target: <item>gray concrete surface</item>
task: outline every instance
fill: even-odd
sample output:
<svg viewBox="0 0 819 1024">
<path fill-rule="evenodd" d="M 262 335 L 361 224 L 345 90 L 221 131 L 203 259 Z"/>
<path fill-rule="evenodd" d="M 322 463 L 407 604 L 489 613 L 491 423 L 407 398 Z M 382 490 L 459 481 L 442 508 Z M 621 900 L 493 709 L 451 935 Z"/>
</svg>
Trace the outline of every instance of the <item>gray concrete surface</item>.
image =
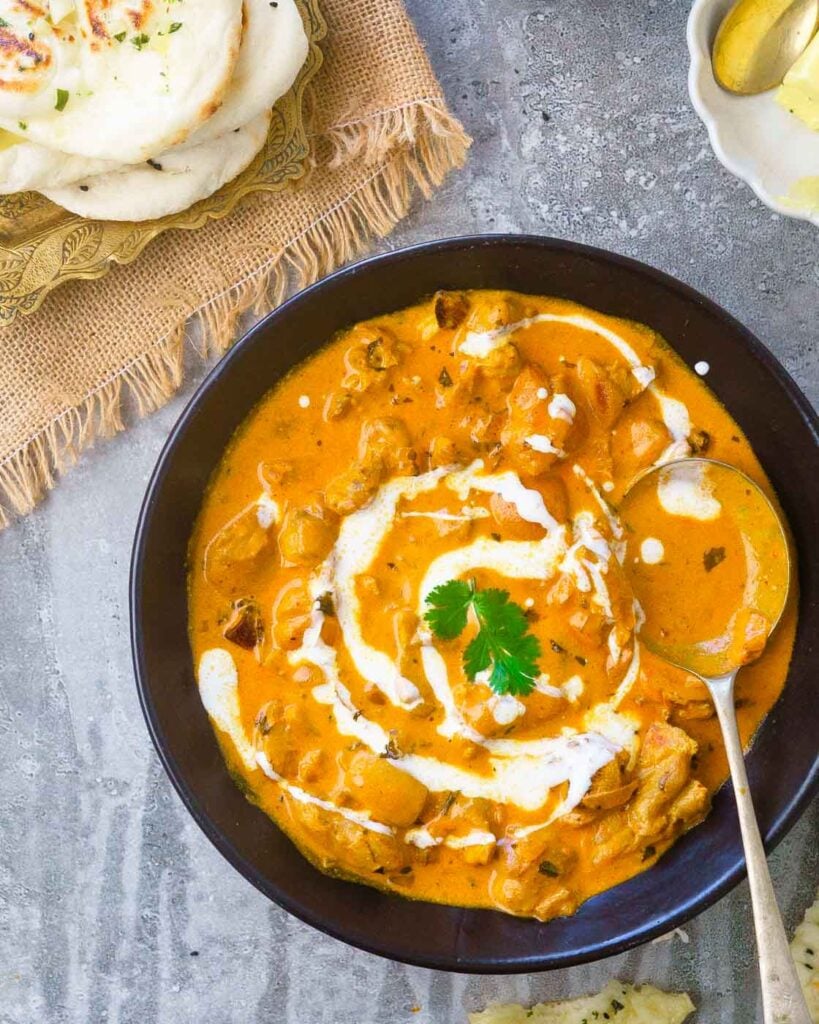
<svg viewBox="0 0 819 1024">
<path fill-rule="evenodd" d="M 612 976 L 690 990 L 701 1008 L 697 1020 L 711 1024 L 751 1024 L 759 1018 L 747 891 L 744 885 L 687 927 L 688 944 L 677 938 L 602 963 L 549 975 L 512 978 L 469 978 L 400 967 L 325 938 L 268 903 L 224 862 L 189 819 L 167 781 L 150 744 L 137 704 L 128 651 L 126 585 L 132 533 L 145 483 L 168 431 L 204 370 L 193 360 L 188 385 L 166 409 L 87 455 L 40 510 L 0 536 L 0 1024 L 179 1024 L 402 1024 L 455 1024 L 491 1000 L 568 996 L 597 988 Z M 817 233 L 808 226 L 774 216 L 718 165 L 686 97 L 685 0 L 565 0 L 549 3 L 534 0 L 412 0 L 409 4 L 452 102 L 476 139 L 469 166 L 429 204 L 419 206 L 386 245 L 476 230 L 542 231 L 600 245 L 650 261 L 717 298 L 773 348 L 814 402 L 819 398 Z M 784 915 L 795 923 L 819 882 L 819 805 L 815 804 L 771 858 Z"/>
</svg>

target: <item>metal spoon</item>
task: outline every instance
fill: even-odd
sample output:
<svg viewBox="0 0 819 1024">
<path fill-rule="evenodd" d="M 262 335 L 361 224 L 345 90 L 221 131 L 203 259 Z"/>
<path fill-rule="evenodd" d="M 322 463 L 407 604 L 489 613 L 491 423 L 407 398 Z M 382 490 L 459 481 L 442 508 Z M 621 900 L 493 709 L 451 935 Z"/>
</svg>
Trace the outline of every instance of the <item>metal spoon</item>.
<svg viewBox="0 0 819 1024">
<path fill-rule="evenodd" d="M 717 82 L 728 91 L 747 95 L 761 93 L 781 83 L 785 75 L 805 49 L 819 26 L 819 0 L 737 0 L 721 23 L 712 49 L 712 65 Z"/>
<path fill-rule="evenodd" d="M 749 880 L 760 969 L 764 1024 L 812 1024 L 797 976 L 772 884 L 750 793 L 734 703 L 734 680 L 744 661 L 741 648 L 730 644 L 720 651 L 712 649 L 714 643 L 669 643 L 666 637 L 651 635 L 651 614 L 639 637 L 647 648 L 701 678 L 711 695 L 722 731 L 735 794 Z M 701 474 L 699 481 L 710 498 L 719 502 L 727 514 L 735 514 L 740 529 L 754 527 L 746 549 L 746 559 L 754 561 L 752 594 L 747 587 L 745 597 L 763 610 L 772 632 L 784 611 L 790 582 L 790 557 L 787 539 L 778 513 L 755 483 L 734 467 L 708 459 L 684 459 L 651 470 L 634 481 L 619 510 L 624 522 L 639 536 L 640 523 L 629 519 L 629 507 L 635 508 L 639 494 L 680 477 L 684 486 L 691 486 L 693 474 Z M 685 546 L 685 518 L 675 517 L 678 545 Z M 738 485 L 744 498 L 741 505 L 736 502 Z M 634 580 L 639 600 L 639 585 Z"/>
</svg>

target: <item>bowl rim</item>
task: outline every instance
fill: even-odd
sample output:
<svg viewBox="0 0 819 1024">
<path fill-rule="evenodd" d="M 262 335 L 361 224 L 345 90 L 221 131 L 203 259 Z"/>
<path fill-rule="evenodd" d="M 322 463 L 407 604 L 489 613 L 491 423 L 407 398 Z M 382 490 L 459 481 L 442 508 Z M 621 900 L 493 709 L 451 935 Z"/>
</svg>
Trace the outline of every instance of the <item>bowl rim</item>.
<svg viewBox="0 0 819 1024">
<path fill-rule="evenodd" d="M 141 589 L 143 561 L 155 497 L 167 476 L 177 445 L 196 415 L 203 397 L 214 389 L 246 347 L 294 308 L 311 303 L 331 282 L 339 282 L 367 272 L 371 266 L 397 264 L 429 252 L 513 244 L 585 256 L 636 272 L 704 308 L 740 336 L 750 355 L 760 361 L 776 378 L 819 445 L 819 416 L 788 372 L 764 344 L 717 303 L 678 279 L 641 261 L 597 247 L 542 235 L 517 233 L 490 233 L 439 238 L 370 256 L 342 268 L 302 290 L 254 324 L 206 375 L 184 408 L 163 445 L 148 484 L 138 518 L 130 565 L 129 609 L 132 661 L 140 705 L 155 750 L 177 793 L 192 818 L 224 858 L 263 895 L 306 924 L 331 937 L 363 951 L 419 967 L 473 974 L 511 974 L 556 969 L 599 960 L 628 951 L 672 930 L 706 910 L 737 885 L 747 875 L 742 852 L 725 871 L 675 912 L 651 918 L 627 932 L 565 952 L 546 949 L 532 957 L 511 959 L 390 953 L 387 935 L 380 943 L 351 937 L 302 904 L 297 896 L 283 889 L 246 859 L 211 819 L 169 749 L 149 691 L 140 623 L 143 605 Z M 811 768 L 785 806 L 779 810 L 762 839 L 767 853 L 779 844 L 819 790 L 819 751 Z M 455 908 L 464 913 L 482 913 L 481 909 Z M 403 899 L 398 895 L 387 893 L 390 898 Z"/>
<path fill-rule="evenodd" d="M 749 186 L 763 204 L 780 215 L 819 226 L 819 210 L 787 206 L 770 193 L 762 182 L 755 169 L 741 159 L 730 154 L 723 141 L 720 119 L 712 113 L 700 87 L 704 78 L 714 80 L 709 52 L 701 45 L 700 33 L 706 18 L 714 4 L 724 0 L 694 0 L 686 25 L 686 37 L 690 60 L 687 82 L 689 97 L 695 111 L 706 128 L 712 150 L 725 169 Z"/>
</svg>

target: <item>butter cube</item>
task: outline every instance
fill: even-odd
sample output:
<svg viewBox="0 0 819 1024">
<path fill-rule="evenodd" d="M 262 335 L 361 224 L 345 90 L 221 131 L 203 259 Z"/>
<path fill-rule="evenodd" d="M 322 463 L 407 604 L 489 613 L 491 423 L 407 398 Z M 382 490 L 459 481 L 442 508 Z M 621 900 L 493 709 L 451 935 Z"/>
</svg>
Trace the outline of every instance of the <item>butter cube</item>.
<svg viewBox="0 0 819 1024">
<path fill-rule="evenodd" d="M 814 131 L 819 131 L 819 35 L 818 33 L 786 75 L 777 93 L 776 100 L 786 109 L 802 120 Z"/>
</svg>

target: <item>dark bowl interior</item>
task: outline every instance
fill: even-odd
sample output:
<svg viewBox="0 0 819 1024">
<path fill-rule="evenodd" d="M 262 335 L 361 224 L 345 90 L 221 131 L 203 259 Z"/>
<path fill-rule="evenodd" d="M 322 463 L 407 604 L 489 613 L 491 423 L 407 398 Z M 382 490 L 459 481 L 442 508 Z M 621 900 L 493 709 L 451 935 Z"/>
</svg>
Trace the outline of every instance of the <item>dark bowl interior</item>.
<svg viewBox="0 0 819 1024">
<path fill-rule="evenodd" d="M 567 242 L 527 236 L 485 236 L 429 243 L 356 264 L 301 293 L 255 327 L 213 371 L 187 407 L 163 451 L 146 496 L 135 543 L 131 585 L 131 619 L 134 662 L 142 706 L 157 750 L 183 801 L 209 838 L 230 862 L 263 893 L 306 922 L 367 951 L 423 966 L 475 972 L 522 972 L 566 966 L 616 953 L 667 931 L 706 908 L 742 878 L 743 860 L 731 788 L 722 789 L 706 822 L 683 838 L 653 869 L 586 902 L 574 916 L 543 924 L 490 911 L 461 909 L 409 901 L 322 875 L 312 867 L 269 819 L 245 799 L 229 777 L 197 693 L 186 629 L 186 548 L 205 487 L 232 434 L 261 397 L 289 369 L 347 324 L 411 304 L 440 288 L 500 288 L 566 297 L 605 312 L 641 321 L 660 331 L 690 365 L 704 358 L 711 366 L 708 382 L 746 432 L 778 492 L 797 541 L 801 590 L 800 625 L 787 687 L 760 732 L 747 761 L 762 831 L 770 847 L 786 833 L 816 788 L 819 771 L 815 728 L 805 709 L 815 704 L 815 640 L 819 623 L 819 513 L 817 419 L 806 400 L 768 350 L 722 309 L 684 285 L 635 261 Z"/>
</svg>

